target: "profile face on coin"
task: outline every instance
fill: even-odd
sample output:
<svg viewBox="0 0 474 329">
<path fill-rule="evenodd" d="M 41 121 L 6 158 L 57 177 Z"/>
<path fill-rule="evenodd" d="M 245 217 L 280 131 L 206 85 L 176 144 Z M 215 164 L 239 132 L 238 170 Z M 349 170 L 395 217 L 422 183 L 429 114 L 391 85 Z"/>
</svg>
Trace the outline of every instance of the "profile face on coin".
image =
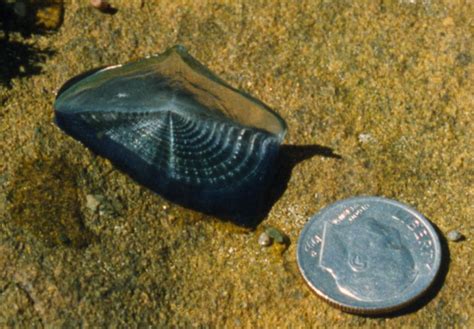
<svg viewBox="0 0 474 329">
<path fill-rule="evenodd" d="M 433 228 L 423 216 L 413 209 L 396 201 L 377 197 L 358 197 L 337 202 L 327 207 L 310 219 L 303 230 L 298 241 L 297 256 L 299 268 L 306 281 L 315 292 L 329 302 L 349 312 L 362 313 L 379 313 L 397 309 L 421 295 L 432 283 L 439 269 L 441 254 L 439 240 Z"/>
</svg>

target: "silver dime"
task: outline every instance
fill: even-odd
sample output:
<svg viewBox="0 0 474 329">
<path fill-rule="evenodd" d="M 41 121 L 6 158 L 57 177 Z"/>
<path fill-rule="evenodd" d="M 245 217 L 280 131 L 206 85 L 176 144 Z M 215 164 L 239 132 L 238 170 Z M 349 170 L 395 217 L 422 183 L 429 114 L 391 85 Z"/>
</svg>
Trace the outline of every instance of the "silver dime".
<svg viewBox="0 0 474 329">
<path fill-rule="evenodd" d="M 417 211 L 396 201 L 378 197 L 357 197 L 337 202 L 327 207 L 311 218 L 302 231 L 297 245 L 297 259 L 299 268 L 305 280 L 318 295 L 330 303 L 348 312 L 369 314 L 382 313 L 398 309 L 417 298 L 426 291 L 433 281 L 440 267 L 441 251 L 439 239 L 432 225 Z"/>
</svg>

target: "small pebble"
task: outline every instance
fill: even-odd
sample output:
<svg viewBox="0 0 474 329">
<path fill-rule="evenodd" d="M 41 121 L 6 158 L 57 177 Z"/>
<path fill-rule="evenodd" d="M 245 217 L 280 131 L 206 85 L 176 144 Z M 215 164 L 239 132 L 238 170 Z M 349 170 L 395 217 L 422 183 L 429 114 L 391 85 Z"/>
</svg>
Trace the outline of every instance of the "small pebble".
<svg viewBox="0 0 474 329">
<path fill-rule="evenodd" d="M 447 233 L 447 238 L 449 241 L 458 242 L 464 239 L 464 237 L 459 231 L 455 230 L 452 230 Z"/>
<path fill-rule="evenodd" d="M 92 212 L 96 212 L 101 202 L 97 197 L 96 195 L 88 194 L 86 197 L 86 207 Z"/>
<path fill-rule="evenodd" d="M 91 0 L 90 2 L 91 6 L 92 6 L 97 9 L 102 10 L 108 9 L 110 6 L 110 5 L 107 1 L 103 0 Z"/>
<path fill-rule="evenodd" d="M 117 9 L 111 6 L 109 2 L 105 0 L 91 0 L 90 2 L 91 6 L 97 9 L 101 12 L 107 14 L 115 14 L 117 11 Z"/>
<path fill-rule="evenodd" d="M 259 237 L 258 240 L 259 245 L 263 247 L 267 247 L 271 245 L 273 241 L 272 240 L 272 239 L 266 232 L 262 232 Z"/>
</svg>

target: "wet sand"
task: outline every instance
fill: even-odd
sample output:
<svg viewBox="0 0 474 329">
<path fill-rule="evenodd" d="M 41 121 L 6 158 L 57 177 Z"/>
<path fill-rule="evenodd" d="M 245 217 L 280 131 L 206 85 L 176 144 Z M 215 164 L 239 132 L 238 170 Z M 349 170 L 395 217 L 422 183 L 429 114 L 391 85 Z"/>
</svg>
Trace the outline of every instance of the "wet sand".
<svg viewBox="0 0 474 329">
<path fill-rule="evenodd" d="M 469 327 L 473 325 L 473 205 L 473 103 L 472 2 L 389 1 L 352 4 L 344 1 L 259 2 L 149 1 L 112 1 L 118 12 L 108 16 L 88 6 L 88 1 L 73 1 L 65 5 L 64 22 L 56 33 L 36 34 L 26 38 L 14 32 L 10 39 L 27 49 L 18 60 L 7 64 L 0 91 L 0 326 L 25 327 L 129 326 L 134 323 L 165 327 L 392 327 Z M 282 116 L 289 126 L 274 193 L 278 196 L 262 223 L 253 231 L 176 206 L 143 187 L 61 131 L 53 124 L 55 92 L 66 80 L 86 70 L 105 65 L 121 63 L 163 51 L 177 43 L 186 46 L 190 53 L 231 85 L 263 101 Z M 443 266 L 438 280 L 426 297 L 410 307 L 387 317 L 362 317 L 341 312 L 316 297 L 303 282 L 296 265 L 296 241 L 308 218 L 327 204 L 354 195 L 377 195 L 393 198 L 417 208 L 438 228 L 443 244 Z M 259 247 L 258 236 L 265 226 L 274 226 L 287 234 L 291 242 L 287 250 Z M 455 244 L 442 237 L 452 229 L 460 230 L 468 239 Z"/>
</svg>

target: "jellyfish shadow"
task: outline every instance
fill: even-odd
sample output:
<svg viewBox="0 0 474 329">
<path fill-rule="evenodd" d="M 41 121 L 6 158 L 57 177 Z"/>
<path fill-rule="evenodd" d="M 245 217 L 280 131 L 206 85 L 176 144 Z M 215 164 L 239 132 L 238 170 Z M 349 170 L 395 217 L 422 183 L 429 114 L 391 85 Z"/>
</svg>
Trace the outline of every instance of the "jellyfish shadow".
<svg viewBox="0 0 474 329">
<path fill-rule="evenodd" d="M 337 159 L 341 159 L 341 156 L 335 153 L 331 148 L 315 144 L 310 145 L 282 145 L 277 159 L 276 168 L 276 173 L 271 183 L 268 188 L 268 192 L 265 199 L 264 203 L 258 212 L 253 216 L 249 216 L 232 220 L 232 221 L 241 226 L 247 227 L 252 229 L 258 226 L 267 216 L 274 204 L 278 201 L 285 191 L 289 182 L 293 168 L 298 164 L 315 156 L 319 156 Z"/>
</svg>

